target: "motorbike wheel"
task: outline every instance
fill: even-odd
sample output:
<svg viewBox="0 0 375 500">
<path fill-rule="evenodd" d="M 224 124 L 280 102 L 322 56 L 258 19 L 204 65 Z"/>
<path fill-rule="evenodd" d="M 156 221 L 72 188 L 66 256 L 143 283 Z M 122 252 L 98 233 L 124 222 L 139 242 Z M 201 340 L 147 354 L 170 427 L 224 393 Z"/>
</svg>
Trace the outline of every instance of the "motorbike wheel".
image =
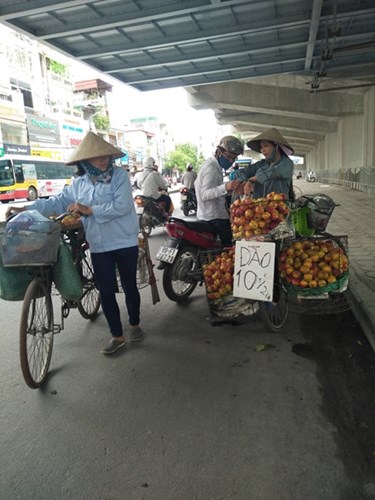
<svg viewBox="0 0 375 500">
<path fill-rule="evenodd" d="M 183 212 L 184 216 L 188 216 L 189 214 L 189 210 L 185 205 L 183 208 Z"/>
<path fill-rule="evenodd" d="M 145 212 L 140 215 L 139 222 L 140 229 L 146 236 L 150 236 L 153 228 L 150 216 L 146 213 Z"/>
<path fill-rule="evenodd" d="M 197 279 L 191 275 L 191 271 L 197 271 L 200 267 L 200 263 L 198 259 L 198 249 L 187 246 L 180 249 L 173 263 L 165 268 L 163 275 L 163 288 L 166 295 L 171 301 L 180 302 L 188 298 L 195 289 L 198 283 Z"/>
<path fill-rule="evenodd" d="M 259 301 L 259 311 L 262 318 L 268 327 L 274 332 L 280 332 L 284 326 L 288 316 L 289 308 L 288 298 L 287 293 L 280 284 L 276 283 L 274 285 L 274 296 L 272 302 L 267 302 Z"/>
</svg>

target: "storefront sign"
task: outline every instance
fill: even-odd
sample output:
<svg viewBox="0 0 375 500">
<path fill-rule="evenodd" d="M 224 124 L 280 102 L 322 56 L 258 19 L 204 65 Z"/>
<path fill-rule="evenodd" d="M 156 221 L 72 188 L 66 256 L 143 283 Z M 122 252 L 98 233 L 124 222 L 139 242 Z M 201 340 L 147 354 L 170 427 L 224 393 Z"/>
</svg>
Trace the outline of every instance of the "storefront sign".
<svg viewBox="0 0 375 500">
<path fill-rule="evenodd" d="M 28 128 L 29 138 L 30 142 L 38 143 L 61 144 L 61 139 L 60 134 L 59 125 L 58 121 L 49 118 L 41 117 L 37 115 L 28 114 L 26 119 Z"/>
<path fill-rule="evenodd" d="M 234 276 L 234 281 L 233 296 L 255 300 L 264 301 L 272 301 L 273 295 L 274 272 L 275 258 L 275 243 L 271 242 L 265 242 L 240 240 L 236 242 Z"/>
<path fill-rule="evenodd" d="M 4 150 L 4 154 L 15 154 L 26 155 L 30 155 L 30 147 L 27 145 L 21 145 L 6 143 L 4 143 L 3 146 Z"/>
</svg>

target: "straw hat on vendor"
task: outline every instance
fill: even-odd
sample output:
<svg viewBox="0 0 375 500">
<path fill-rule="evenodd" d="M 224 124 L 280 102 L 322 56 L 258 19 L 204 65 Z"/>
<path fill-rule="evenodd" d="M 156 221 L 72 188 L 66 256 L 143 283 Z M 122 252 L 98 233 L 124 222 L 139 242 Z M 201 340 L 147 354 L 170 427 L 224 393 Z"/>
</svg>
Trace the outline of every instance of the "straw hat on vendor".
<svg viewBox="0 0 375 500">
<path fill-rule="evenodd" d="M 83 161 L 104 156 L 108 156 L 112 159 L 120 158 L 120 157 L 124 156 L 124 152 L 109 143 L 93 132 L 89 131 L 76 149 L 66 163 L 66 165 L 73 165 Z"/>
<path fill-rule="evenodd" d="M 271 142 L 277 146 L 288 156 L 292 155 L 294 152 L 293 148 L 283 136 L 276 128 L 272 128 L 263 132 L 254 138 L 247 142 L 247 146 L 251 149 L 261 154 L 261 141 L 266 141 Z"/>
</svg>

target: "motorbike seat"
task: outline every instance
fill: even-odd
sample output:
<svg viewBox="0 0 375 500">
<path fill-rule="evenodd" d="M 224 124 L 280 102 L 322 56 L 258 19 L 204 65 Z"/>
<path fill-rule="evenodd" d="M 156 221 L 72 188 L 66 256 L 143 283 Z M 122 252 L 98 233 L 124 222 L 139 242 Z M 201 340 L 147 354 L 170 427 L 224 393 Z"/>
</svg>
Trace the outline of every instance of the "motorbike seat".
<svg viewBox="0 0 375 500">
<path fill-rule="evenodd" d="M 177 221 L 175 222 L 180 223 L 193 230 L 196 230 L 200 232 L 209 232 L 213 234 L 217 235 L 217 232 L 215 228 L 210 222 L 206 221 L 197 220 L 189 221 L 187 220 L 174 217 L 170 217 L 168 222 L 172 222 Z"/>
</svg>

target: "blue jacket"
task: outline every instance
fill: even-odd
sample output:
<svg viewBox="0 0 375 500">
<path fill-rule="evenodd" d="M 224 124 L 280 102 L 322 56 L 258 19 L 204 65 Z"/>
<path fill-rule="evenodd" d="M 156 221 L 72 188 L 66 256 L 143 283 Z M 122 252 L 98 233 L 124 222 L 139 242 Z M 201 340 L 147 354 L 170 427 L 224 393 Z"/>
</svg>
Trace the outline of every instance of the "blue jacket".
<svg viewBox="0 0 375 500">
<path fill-rule="evenodd" d="M 244 168 L 246 179 L 256 175 L 257 180 L 254 186 L 253 198 L 261 198 L 272 192 L 283 193 L 289 198 L 289 190 L 292 178 L 294 166 L 293 161 L 288 157 L 283 155 L 278 161 L 271 165 L 264 159 L 245 167 Z"/>
<path fill-rule="evenodd" d="M 92 207 L 94 215 L 81 218 L 84 228 L 86 237 L 92 253 L 100 253 L 117 249 L 130 247 L 138 245 L 138 237 L 139 227 L 133 199 L 130 181 L 127 172 L 122 168 L 114 167 L 111 183 L 93 183 L 87 175 L 77 178 L 59 194 L 48 199 L 38 199 L 26 208 L 37 210 L 47 217 L 64 213 L 70 204 L 77 202 Z"/>
</svg>

